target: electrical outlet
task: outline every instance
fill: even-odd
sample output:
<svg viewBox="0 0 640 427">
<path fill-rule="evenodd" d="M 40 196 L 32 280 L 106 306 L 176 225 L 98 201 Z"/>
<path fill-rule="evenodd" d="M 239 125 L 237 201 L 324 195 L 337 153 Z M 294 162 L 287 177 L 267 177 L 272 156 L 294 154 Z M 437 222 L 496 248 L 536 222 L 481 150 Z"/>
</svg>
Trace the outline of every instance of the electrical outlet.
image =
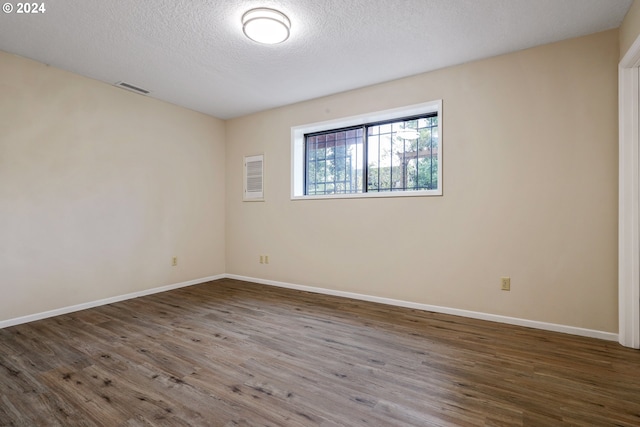
<svg viewBox="0 0 640 427">
<path fill-rule="evenodd" d="M 259 260 L 260 264 L 264 264 L 264 256 L 262 255 L 260 255 Z"/>
<path fill-rule="evenodd" d="M 510 291 L 510 277 L 502 277 L 501 280 L 501 290 L 506 291 Z"/>
<path fill-rule="evenodd" d="M 175 257 L 175 255 L 172 259 L 172 264 L 170 265 L 174 266 L 177 266 L 178 264 L 178 257 Z"/>
<path fill-rule="evenodd" d="M 265 255 L 265 264 L 269 264 L 269 256 L 267 255 Z"/>
</svg>

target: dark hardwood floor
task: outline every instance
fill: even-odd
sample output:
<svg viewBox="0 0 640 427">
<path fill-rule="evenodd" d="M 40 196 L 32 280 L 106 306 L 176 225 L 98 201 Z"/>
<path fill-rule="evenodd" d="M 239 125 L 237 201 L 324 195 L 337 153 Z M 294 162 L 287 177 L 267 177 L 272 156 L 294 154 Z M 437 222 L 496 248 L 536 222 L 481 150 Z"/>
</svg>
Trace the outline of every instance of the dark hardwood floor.
<svg viewBox="0 0 640 427">
<path fill-rule="evenodd" d="M 334 297 L 282 289 L 231 280 L 220 280 L 0 330 L 0 426 L 481 426 L 640 426 L 640 352 L 621 347 L 616 343 Z"/>
</svg>

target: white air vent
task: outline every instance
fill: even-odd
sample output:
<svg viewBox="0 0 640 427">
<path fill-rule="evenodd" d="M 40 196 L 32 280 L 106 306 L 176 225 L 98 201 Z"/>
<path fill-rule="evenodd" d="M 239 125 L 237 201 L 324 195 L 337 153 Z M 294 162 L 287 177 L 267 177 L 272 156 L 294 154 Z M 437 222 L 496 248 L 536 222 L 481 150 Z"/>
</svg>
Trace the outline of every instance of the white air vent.
<svg viewBox="0 0 640 427">
<path fill-rule="evenodd" d="M 115 83 L 115 86 L 140 94 L 146 95 L 150 93 L 150 91 L 141 88 L 127 83 L 125 82 L 119 82 Z"/>
<path fill-rule="evenodd" d="M 246 201 L 260 201 L 264 200 L 264 155 L 256 155 L 254 156 L 246 156 L 244 159 L 244 194 L 243 199 Z"/>
</svg>

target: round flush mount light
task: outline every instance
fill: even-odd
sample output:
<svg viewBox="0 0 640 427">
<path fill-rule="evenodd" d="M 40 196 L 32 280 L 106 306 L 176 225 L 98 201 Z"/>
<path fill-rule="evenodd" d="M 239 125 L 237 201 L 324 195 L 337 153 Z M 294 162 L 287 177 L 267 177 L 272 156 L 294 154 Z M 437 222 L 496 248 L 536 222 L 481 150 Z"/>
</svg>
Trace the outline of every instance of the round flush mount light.
<svg viewBox="0 0 640 427">
<path fill-rule="evenodd" d="M 243 32 L 250 39 L 259 43 L 268 44 L 277 44 L 286 40 L 290 34 L 291 23 L 287 16 L 277 10 L 266 8 L 256 8 L 246 12 L 242 17 Z"/>
</svg>

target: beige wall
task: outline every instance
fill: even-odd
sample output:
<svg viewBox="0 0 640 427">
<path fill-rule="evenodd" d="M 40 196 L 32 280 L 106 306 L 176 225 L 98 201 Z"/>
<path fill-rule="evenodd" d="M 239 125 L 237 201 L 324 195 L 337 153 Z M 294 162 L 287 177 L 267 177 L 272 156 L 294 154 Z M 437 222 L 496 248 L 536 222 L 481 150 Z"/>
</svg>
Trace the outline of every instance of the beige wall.
<svg viewBox="0 0 640 427">
<path fill-rule="evenodd" d="M 223 121 L 135 94 L 0 51 L 0 243 L 0 321 L 203 277 L 224 273 L 225 154 Z M 179 266 L 171 267 L 171 256 L 179 256 Z"/>
<path fill-rule="evenodd" d="M 617 94 L 618 30 L 614 30 L 480 61 L 227 121 L 227 273 L 554 323 L 617 333 Z M 444 197 L 290 201 L 290 126 L 294 126 L 443 98 Z M 242 156 L 265 153 L 266 202 L 242 203 Z M 512 277 L 512 292 L 499 291 L 500 276 Z M 258 254 L 270 254 L 270 265 L 258 264 Z"/>
<path fill-rule="evenodd" d="M 614 30 L 289 106 L 225 122 L 1 52 L 0 61 L 0 321 L 222 273 L 234 274 L 613 332 L 617 332 L 617 66 L 619 47 L 618 30 Z M 443 98 L 444 197 L 290 201 L 290 127 L 428 101 Z M 266 203 L 242 203 L 242 156 L 259 153 L 266 154 Z M 499 277 L 512 276 L 512 292 L 499 291 Z M 630 17 L 638 7 L 636 1 L 624 22 L 625 31 L 637 28 Z M 259 254 L 269 254 L 270 265 L 258 264 Z M 179 256 L 179 266 L 170 267 L 171 256 Z"/>
<path fill-rule="evenodd" d="M 620 60 L 640 34 L 640 1 L 634 0 L 634 2 L 626 15 L 620 28 Z"/>
</svg>

